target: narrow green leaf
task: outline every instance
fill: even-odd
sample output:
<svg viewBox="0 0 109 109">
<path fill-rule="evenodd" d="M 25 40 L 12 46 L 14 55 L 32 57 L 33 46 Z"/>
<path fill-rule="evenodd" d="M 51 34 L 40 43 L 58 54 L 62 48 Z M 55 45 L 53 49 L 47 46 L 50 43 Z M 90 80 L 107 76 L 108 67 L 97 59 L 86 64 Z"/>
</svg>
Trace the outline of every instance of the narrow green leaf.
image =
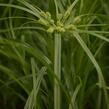
<svg viewBox="0 0 109 109">
<path fill-rule="evenodd" d="M 29 96 L 25 105 L 24 109 L 34 109 L 35 104 L 34 103 L 34 97 L 37 97 L 38 91 L 39 93 L 41 83 L 44 75 L 45 75 L 46 71 L 46 69 L 47 68 L 43 67 L 42 68 L 39 73 L 39 74 L 35 80 L 35 86 L 36 87 L 32 86 L 34 87 L 32 90 Z M 32 65 L 33 73 L 35 73 L 33 67 Z M 31 61 L 33 61 L 32 59 Z M 35 91 L 34 93 L 34 89 Z M 33 65 L 33 62 L 32 63 Z M 34 88 L 35 88 L 37 88 L 35 89 Z"/>
<path fill-rule="evenodd" d="M 9 7 L 17 9 L 22 10 L 31 14 L 39 18 L 40 18 L 38 14 L 31 10 L 27 8 L 25 8 L 21 6 L 10 4 L 2 4 L 1 2 L 0 6 L 3 7 Z"/>
<path fill-rule="evenodd" d="M 35 74 L 36 76 L 36 69 L 35 71 L 36 67 L 36 66 L 34 58 L 31 58 L 31 66 L 33 78 L 33 99 L 34 105 L 34 109 L 36 109 L 36 95 L 35 94 L 37 90 L 37 84 L 36 86 L 37 80 Z"/>
<path fill-rule="evenodd" d="M 62 22 L 65 22 L 70 15 L 72 10 L 79 0 L 75 0 L 66 11 L 63 17 Z"/>
<path fill-rule="evenodd" d="M 94 57 L 93 55 L 85 43 L 77 32 L 73 32 L 74 37 L 75 37 L 84 50 L 88 56 L 95 67 L 97 71 L 100 84 L 101 88 L 102 86 L 103 88 L 105 83 L 104 80 L 101 69 Z"/>
<path fill-rule="evenodd" d="M 96 37 L 109 43 L 109 39 L 99 34 L 97 34 L 96 30 L 95 32 L 93 31 L 83 31 L 85 33 L 90 34 Z M 102 31 L 99 32 L 102 33 Z M 82 31 L 80 32 L 82 33 Z"/>
<path fill-rule="evenodd" d="M 24 0 L 16 0 L 21 3 L 28 8 L 33 12 L 35 13 L 38 18 L 41 18 L 40 13 L 40 11 L 32 5 Z"/>
<path fill-rule="evenodd" d="M 80 84 L 78 84 L 74 92 L 73 91 L 73 95 L 71 99 L 72 104 L 69 105 L 69 109 L 77 109 L 76 100 L 77 95 L 82 85 L 81 81 Z M 72 106 L 73 104 L 73 108 Z"/>
</svg>

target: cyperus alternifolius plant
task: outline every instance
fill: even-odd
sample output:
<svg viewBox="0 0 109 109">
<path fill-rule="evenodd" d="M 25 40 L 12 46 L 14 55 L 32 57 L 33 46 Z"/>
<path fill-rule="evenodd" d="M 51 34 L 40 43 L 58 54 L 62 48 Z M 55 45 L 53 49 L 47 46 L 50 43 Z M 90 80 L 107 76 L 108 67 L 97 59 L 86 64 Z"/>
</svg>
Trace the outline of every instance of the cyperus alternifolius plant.
<svg viewBox="0 0 109 109">
<path fill-rule="evenodd" d="M 2 108 L 6 109 L 8 108 L 15 109 L 20 108 L 18 103 L 22 103 L 24 109 L 90 109 L 109 109 L 108 84 L 108 76 L 107 71 L 109 70 L 108 65 L 108 54 L 105 50 L 109 41 L 108 36 L 108 22 L 109 18 L 105 13 L 108 9 L 105 1 L 101 0 L 61 0 L 42 0 L 38 1 L 30 0 L 11 0 L 7 1 L 0 0 L 0 8 L 3 13 L 0 13 L 0 63 L 0 93 L 0 104 L 6 104 Z M 5 103 L 1 103 L 1 97 Z M 14 99 L 11 103 L 10 97 Z"/>
</svg>

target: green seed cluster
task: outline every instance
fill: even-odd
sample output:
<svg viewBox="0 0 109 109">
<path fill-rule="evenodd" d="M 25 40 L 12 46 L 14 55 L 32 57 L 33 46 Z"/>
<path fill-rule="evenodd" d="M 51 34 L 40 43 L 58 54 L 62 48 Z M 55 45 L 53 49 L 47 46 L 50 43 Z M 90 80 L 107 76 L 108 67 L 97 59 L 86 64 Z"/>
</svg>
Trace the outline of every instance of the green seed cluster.
<svg viewBox="0 0 109 109">
<path fill-rule="evenodd" d="M 52 26 L 49 27 L 47 31 L 49 33 L 53 33 L 54 31 L 61 32 L 65 32 L 65 29 L 63 24 L 59 21 L 57 21 L 56 25 Z"/>
<path fill-rule="evenodd" d="M 76 29 L 75 25 L 71 24 L 67 25 L 64 25 L 61 20 L 62 18 L 62 14 L 59 14 L 58 19 L 56 23 L 55 22 L 51 17 L 51 14 L 48 12 L 41 12 L 41 17 L 43 17 L 39 19 L 39 22 L 44 25 L 48 27 L 47 31 L 48 33 L 52 33 L 56 31 L 59 32 L 63 33 L 61 32 L 65 32 L 69 30 L 75 30 Z M 74 19 L 76 20 L 76 22 L 81 20 L 78 18 Z M 78 19 L 79 19 L 79 20 L 78 21 Z"/>
</svg>

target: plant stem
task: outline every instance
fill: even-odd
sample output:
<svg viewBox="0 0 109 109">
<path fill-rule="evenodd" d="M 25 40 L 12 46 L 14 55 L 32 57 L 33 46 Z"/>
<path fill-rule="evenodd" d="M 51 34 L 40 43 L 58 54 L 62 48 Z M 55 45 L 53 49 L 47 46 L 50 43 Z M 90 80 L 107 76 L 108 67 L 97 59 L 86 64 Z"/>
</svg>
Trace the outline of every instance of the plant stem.
<svg viewBox="0 0 109 109">
<path fill-rule="evenodd" d="M 55 33 L 55 50 L 54 63 L 54 72 L 56 76 L 58 79 L 59 81 L 61 78 L 61 35 L 59 33 Z M 60 109 L 61 98 L 60 95 L 60 87 L 58 82 L 56 78 L 55 77 L 54 84 L 54 109 Z"/>
</svg>

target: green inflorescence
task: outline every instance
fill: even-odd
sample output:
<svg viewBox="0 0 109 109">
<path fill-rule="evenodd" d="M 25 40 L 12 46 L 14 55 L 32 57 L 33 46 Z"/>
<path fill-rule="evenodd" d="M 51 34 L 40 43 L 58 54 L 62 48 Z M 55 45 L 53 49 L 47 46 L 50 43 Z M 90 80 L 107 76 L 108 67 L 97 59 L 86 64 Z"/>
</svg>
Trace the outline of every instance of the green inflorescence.
<svg viewBox="0 0 109 109">
<path fill-rule="evenodd" d="M 75 30 L 76 28 L 77 27 L 73 24 L 71 24 L 65 25 L 62 21 L 64 20 L 62 18 L 66 17 L 64 16 L 66 15 L 59 14 L 56 24 L 55 22 L 52 18 L 50 13 L 48 12 L 41 12 L 41 14 L 42 18 L 39 19 L 39 23 L 43 24 L 43 25 L 47 26 L 48 29 L 47 30 L 48 33 L 52 33 L 56 31 L 57 32 L 63 33 L 64 32 L 71 30 Z M 79 23 L 81 21 L 80 17 L 76 17 L 74 20 L 74 23 Z M 43 18 L 45 19 L 42 19 Z"/>
</svg>

